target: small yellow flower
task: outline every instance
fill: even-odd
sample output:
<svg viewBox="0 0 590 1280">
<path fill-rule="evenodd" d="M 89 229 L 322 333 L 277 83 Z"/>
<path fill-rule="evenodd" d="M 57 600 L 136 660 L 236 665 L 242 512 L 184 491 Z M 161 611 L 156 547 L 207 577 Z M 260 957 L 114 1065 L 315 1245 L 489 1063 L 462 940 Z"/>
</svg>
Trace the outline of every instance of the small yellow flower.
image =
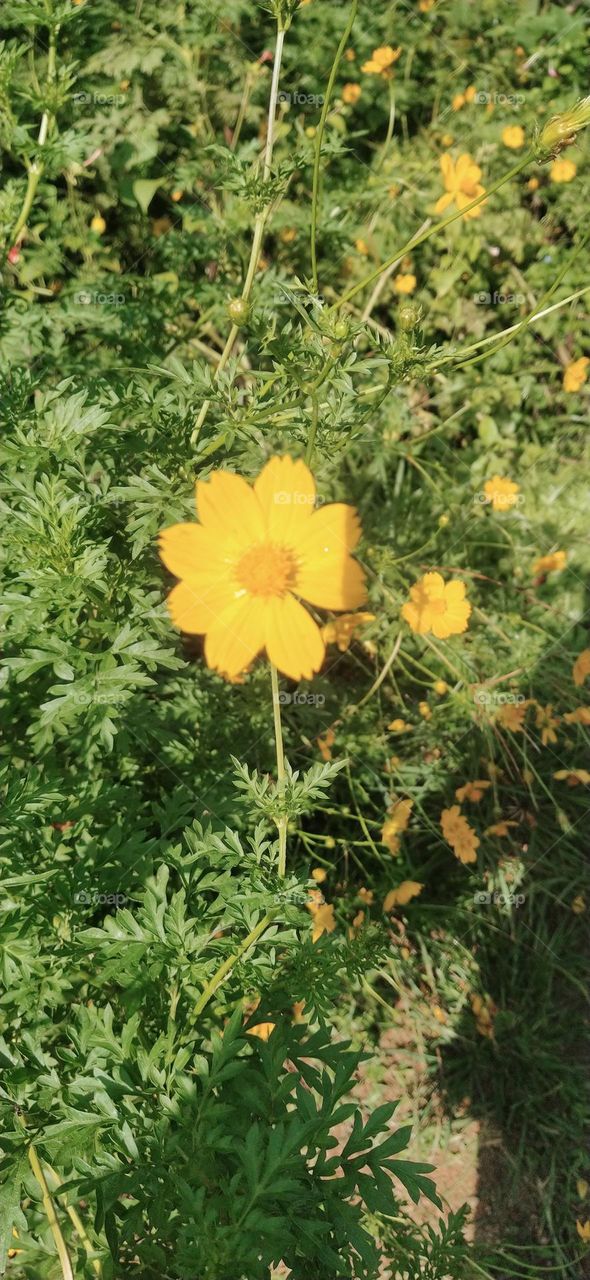
<svg viewBox="0 0 590 1280">
<path fill-rule="evenodd" d="M 567 553 L 563 550 L 559 550 L 538 558 L 535 562 L 532 569 L 533 574 L 540 574 L 544 575 L 550 572 L 556 572 L 564 570 L 567 560 Z"/>
<path fill-rule="evenodd" d="M 557 738 L 556 727 L 559 723 L 559 718 L 553 716 L 553 707 L 549 703 L 544 709 L 541 705 L 537 704 L 536 709 L 536 725 L 541 731 L 541 739 L 543 745 L 548 745 L 557 742 Z"/>
<path fill-rule="evenodd" d="M 410 590 L 410 599 L 402 606 L 401 615 L 415 633 L 424 634 L 431 632 L 436 638 L 443 639 L 463 632 L 467 629 L 471 606 L 465 597 L 465 583 L 455 580 L 445 583 L 440 573 L 432 572 L 424 575 Z"/>
<path fill-rule="evenodd" d="M 520 490 L 520 486 L 506 477 L 502 477 L 496 474 L 484 484 L 484 492 L 487 502 L 491 503 L 494 511 L 505 511 L 516 504 Z"/>
<path fill-rule="evenodd" d="M 176 203 L 180 201 L 184 193 L 182 189 L 176 189 L 172 191 L 171 196 L 172 201 Z"/>
<path fill-rule="evenodd" d="M 574 914 L 583 914 L 586 909 L 586 903 L 584 895 L 580 894 L 574 898 L 571 904 L 571 908 Z"/>
<path fill-rule="evenodd" d="M 518 149 L 522 148 L 525 142 L 525 134 L 523 128 L 518 125 L 513 125 L 504 127 L 501 137 L 503 144 L 510 149 Z"/>
<path fill-rule="evenodd" d="M 412 799 L 400 799 L 390 809 L 382 829 L 381 837 L 382 843 L 386 845 L 394 856 L 398 853 L 400 845 L 399 837 L 407 828 L 410 820 L 413 803 Z"/>
<path fill-rule="evenodd" d="M 435 213 L 442 213 L 454 202 L 458 210 L 463 210 L 476 198 L 483 195 L 485 188 L 480 184 L 481 170 L 468 153 L 461 154 L 455 164 L 449 153 L 445 152 L 440 158 L 440 163 L 445 189 L 445 193 L 440 197 L 435 206 Z M 468 219 L 480 217 L 483 203 L 463 214 L 464 218 Z"/>
<path fill-rule="evenodd" d="M 342 89 L 342 101 L 348 105 L 354 105 L 359 100 L 362 93 L 362 89 L 360 84 L 352 82 L 347 82 Z"/>
<path fill-rule="evenodd" d="M 509 835 L 509 829 L 517 826 L 519 824 L 515 821 L 507 820 L 501 820 L 497 823 L 493 824 L 485 830 L 485 835 L 487 836 L 504 837 Z"/>
<path fill-rule="evenodd" d="M 418 0 L 418 7 L 419 11 L 425 13 L 431 10 L 434 6 L 436 0 Z"/>
<path fill-rule="evenodd" d="M 460 802 L 467 800 L 473 803 L 479 803 L 483 797 L 486 790 L 490 788 L 491 782 L 487 780 L 473 780 L 456 789 L 455 794 L 456 799 Z"/>
<path fill-rule="evenodd" d="M 356 55 L 354 48 L 348 47 L 345 53 L 345 57 L 346 61 L 351 62 L 355 61 Z"/>
<path fill-rule="evenodd" d="M 307 906 L 313 918 L 312 925 L 312 942 L 316 942 L 325 932 L 332 933 L 336 928 L 336 922 L 334 918 L 334 906 L 323 901 L 319 901 L 313 895 L 317 891 L 313 891 L 313 893 L 308 901 Z"/>
<path fill-rule="evenodd" d="M 205 636 L 205 660 L 210 667 L 230 677 L 240 674 L 264 649 L 270 662 L 293 680 L 308 679 L 320 669 L 326 652 L 320 629 L 301 603 L 301 599 L 318 608 L 347 611 L 365 603 L 364 572 L 350 554 L 358 542 L 361 528 L 354 508 L 338 502 L 315 509 L 316 492 L 314 478 L 305 464 L 285 456 L 270 459 L 252 486 L 241 476 L 225 471 L 214 471 L 206 481 L 197 480 L 196 499 L 201 524 L 181 523 L 164 530 L 160 536 L 160 554 L 167 568 L 180 579 L 167 599 L 173 622 L 185 633 Z"/>
<path fill-rule="evenodd" d="M 280 233 L 280 239 L 282 243 L 287 244 L 293 243 L 297 237 L 297 230 L 293 227 L 285 227 Z"/>
<path fill-rule="evenodd" d="M 383 903 L 383 912 L 388 913 L 396 906 L 406 906 L 412 899 L 420 894 L 424 886 L 423 884 L 413 881 L 404 881 L 396 888 L 389 891 L 386 896 Z"/>
<path fill-rule="evenodd" d="M 368 906 L 372 905 L 374 901 L 374 891 L 363 886 L 358 891 L 358 895 L 364 903 Z"/>
<path fill-rule="evenodd" d="M 327 878 L 327 873 L 325 869 L 320 867 L 312 868 L 311 874 L 311 878 L 318 884 L 323 883 Z"/>
<path fill-rule="evenodd" d="M 498 711 L 495 718 L 497 723 L 503 728 L 515 733 L 523 731 L 523 728 L 528 702 L 521 703 L 507 703 L 502 705 Z"/>
<path fill-rule="evenodd" d="M 99 214 L 95 214 L 92 218 L 90 224 L 90 228 L 96 235 L 102 235 L 106 229 L 107 224 L 104 218 Z"/>
<path fill-rule="evenodd" d="M 444 1025 L 448 1020 L 446 1012 L 438 1005 L 434 1005 L 432 1009 L 433 1015 L 438 1022 Z"/>
<path fill-rule="evenodd" d="M 539 187 L 539 179 L 536 177 L 531 177 L 527 183 L 527 188 L 532 191 L 536 191 Z"/>
<path fill-rule="evenodd" d="M 582 651 L 575 660 L 572 670 L 573 681 L 576 686 L 580 686 L 584 684 L 586 678 L 590 673 L 590 648 Z"/>
<path fill-rule="evenodd" d="M 451 104 L 451 108 L 453 111 L 457 111 L 461 109 L 465 104 L 466 99 L 464 93 L 458 92 L 453 98 Z"/>
<path fill-rule="evenodd" d="M 393 288 L 396 293 L 401 294 L 410 294 L 416 289 L 417 279 L 412 273 L 399 274 L 393 281 Z"/>
<path fill-rule="evenodd" d="M 425 719 L 430 719 L 432 715 L 432 711 L 430 705 L 425 701 L 421 701 L 418 705 L 418 710 L 420 715 Z"/>
<path fill-rule="evenodd" d="M 406 721 L 401 718 L 395 718 L 387 727 L 389 731 L 400 734 L 406 732 L 411 731 L 412 727 Z"/>
<path fill-rule="evenodd" d="M 247 1029 L 247 1034 L 259 1038 L 264 1041 L 268 1041 L 276 1025 L 274 1022 L 263 1022 Z"/>
<path fill-rule="evenodd" d="M 568 723 L 572 724 L 577 723 L 586 726 L 590 725 L 590 707 L 580 706 L 574 710 L 565 714 L 563 718 Z"/>
<path fill-rule="evenodd" d="M 402 51 L 401 46 L 395 49 L 391 46 L 382 46 L 373 50 L 372 57 L 362 65 L 361 70 L 367 74 L 383 75 L 399 58 Z"/>
<path fill-rule="evenodd" d="M 493 1040 L 494 1034 L 493 1021 L 497 1012 L 497 1007 L 488 995 L 482 997 L 477 994 L 471 995 L 471 1006 L 476 1022 L 477 1031 L 482 1035 Z"/>
<path fill-rule="evenodd" d="M 564 769 L 554 772 L 555 780 L 564 781 L 571 787 L 579 785 L 590 785 L 590 772 L 582 768 L 574 768 L 570 769 Z"/>
<path fill-rule="evenodd" d="M 335 643 L 340 652 L 345 652 L 349 648 L 352 641 L 355 637 L 356 630 L 367 625 L 375 620 L 375 616 L 367 612 L 358 612 L 353 614 L 344 614 L 326 624 L 322 629 L 322 637 L 325 644 Z"/>
<path fill-rule="evenodd" d="M 568 183 L 576 176 L 577 168 L 576 164 L 572 161 L 566 158 L 557 158 L 552 164 L 550 170 L 550 178 L 557 183 Z"/>
<path fill-rule="evenodd" d="M 368 256 L 370 251 L 368 246 L 365 240 L 361 238 L 355 239 L 355 247 L 358 253 L 364 256 Z"/>
<path fill-rule="evenodd" d="M 458 805 L 454 805 L 442 811 L 440 817 L 441 828 L 445 839 L 459 860 L 464 864 L 477 862 L 476 851 L 480 843 L 479 839 L 462 814 Z"/>
<path fill-rule="evenodd" d="M 586 381 L 588 376 L 587 371 L 590 364 L 590 358 L 586 357 L 580 357 L 579 359 L 566 365 L 563 376 L 563 390 L 569 393 L 576 393 Z"/>
<path fill-rule="evenodd" d="M 465 91 L 465 102 L 469 104 L 473 102 L 475 98 L 476 94 L 476 85 L 469 85 Z"/>
<path fill-rule="evenodd" d="M 335 732 L 333 728 L 329 727 L 324 734 L 317 738 L 316 742 L 323 760 L 328 763 L 332 758 L 332 754 L 331 749 L 335 741 Z"/>
<path fill-rule="evenodd" d="M 433 688 L 436 694 L 440 696 L 445 695 L 448 691 L 448 686 L 446 682 L 441 679 L 437 679 L 434 683 Z"/>
<path fill-rule="evenodd" d="M 443 146 L 447 148 L 453 144 L 454 140 L 454 135 L 449 133 L 445 133 L 441 139 Z"/>
</svg>

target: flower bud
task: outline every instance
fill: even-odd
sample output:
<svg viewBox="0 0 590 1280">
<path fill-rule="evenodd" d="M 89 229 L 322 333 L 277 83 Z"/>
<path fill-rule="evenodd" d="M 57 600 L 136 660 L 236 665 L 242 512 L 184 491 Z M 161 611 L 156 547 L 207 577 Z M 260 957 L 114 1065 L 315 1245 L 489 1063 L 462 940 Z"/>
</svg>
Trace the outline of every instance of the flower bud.
<svg viewBox="0 0 590 1280">
<path fill-rule="evenodd" d="M 590 96 L 580 100 L 572 109 L 554 116 L 547 123 L 541 131 L 537 142 L 537 154 L 543 158 L 549 158 L 558 155 L 561 150 L 575 142 L 576 134 L 590 122 Z"/>
<path fill-rule="evenodd" d="M 419 326 L 422 316 L 422 311 L 420 306 L 412 303 L 406 303 L 398 309 L 398 322 L 401 329 L 405 331 L 411 331 Z"/>
<path fill-rule="evenodd" d="M 239 328 L 243 327 L 247 324 L 250 317 L 251 309 L 250 305 L 244 298 L 232 298 L 227 305 L 227 313 L 229 318 L 234 325 Z"/>
</svg>

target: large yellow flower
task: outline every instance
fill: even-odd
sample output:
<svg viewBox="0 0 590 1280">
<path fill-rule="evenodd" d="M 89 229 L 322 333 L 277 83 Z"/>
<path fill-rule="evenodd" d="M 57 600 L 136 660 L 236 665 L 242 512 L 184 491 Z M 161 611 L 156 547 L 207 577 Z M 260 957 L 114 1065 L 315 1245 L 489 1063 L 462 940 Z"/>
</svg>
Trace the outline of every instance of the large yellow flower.
<svg viewBox="0 0 590 1280">
<path fill-rule="evenodd" d="M 458 210 L 462 210 L 477 197 L 484 194 L 484 188 L 479 181 L 483 172 L 468 153 L 461 154 L 455 165 L 449 153 L 444 153 L 439 159 L 445 187 L 445 193 L 440 197 L 435 206 L 435 213 L 443 213 L 449 205 L 455 202 Z M 480 217 L 483 202 L 463 215 L 465 219 Z"/>
<path fill-rule="evenodd" d="M 354 507 L 335 502 L 315 510 L 316 488 L 308 466 L 287 456 L 271 458 L 252 487 L 237 474 L 219 471 L 196 484 L 196 501 L 200 524 L 178 523 L 160 534 L 160 553 L 166 567 L 180 579 L 167 599 L 173 622 L 186 633 L 205 636 L 205 657 L 208 665 L 232 679 L 243 671 L 264 648 L 271 663 L 292 679 L 310 678 L 321 667 L 326 649 L 319 628 L 297 597 L 321 609 L 348 610 L 366 602 L 364 572 L 350 554 L 360 538 L 360 523 Z"/>
<path fill-rule="evenodd" d="M 439 640 L 466 631 L 472 607 L 465 598 L 465 584 L 459 581 L 452 581 L 447 584 L 439 573 L 432 572 L 424 575 L 410 590 L 410 600 L 403 605 L 401 612 L 413 631 L 420 634 L 432 632 Z"/>
</svg>

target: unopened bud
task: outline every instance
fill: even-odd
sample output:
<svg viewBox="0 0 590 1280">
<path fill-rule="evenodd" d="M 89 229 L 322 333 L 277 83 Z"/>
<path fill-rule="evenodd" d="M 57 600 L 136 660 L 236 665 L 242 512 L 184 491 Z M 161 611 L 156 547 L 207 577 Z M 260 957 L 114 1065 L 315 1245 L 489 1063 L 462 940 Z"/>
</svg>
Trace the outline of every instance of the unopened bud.
<svg viewBox="0 0 590 1280">
<path fill-rule="evenodd" d="M 234 298 L 227 303 L 227 313 L 229 318 L 236 327 L 240 328 L 245 326 L 249 321 L 251 310 L 250 305 L 244 298 Z"/>
<path fill-rule="evenodd" d="M 575 142 L 577 133 L 590 122 L 590 95 L 577 103 L 571 110 L 563 112 L 551 118 L 540 132 L 537 144 L 537 154 L 539 158 L 550 158 L 555 156 L 566 147 Z"/>
</svg>

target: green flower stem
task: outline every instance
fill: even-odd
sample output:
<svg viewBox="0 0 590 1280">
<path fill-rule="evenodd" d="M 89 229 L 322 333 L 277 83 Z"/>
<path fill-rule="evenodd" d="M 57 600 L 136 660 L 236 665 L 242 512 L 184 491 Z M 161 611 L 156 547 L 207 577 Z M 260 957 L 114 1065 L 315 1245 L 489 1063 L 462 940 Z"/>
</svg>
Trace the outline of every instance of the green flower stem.
<svg viewBox="0 0 590 1280">
<path fill-rule="evenodd" d="M 63 1280 L 74 1280 L 74 1276 L 69 1255 L 44 1173 L 36 1151 L 32 1143 L 28 1148 L 28 1157 L 31 1168 L 41 1191 L 42 1201 L 43 1206 L 55 1244 L 60 1263 Z"/>
<path fill-rule="evenodd" d="M 36 158 L 28 167 L 28 180 L 22 207 L 19 215 L 10 236 L 10 245 L 16 245 L 19 235 L 25 226 L 31 211 L 39 182 L 42 176 L 44 169 L 43 163 Z M 52 27 L 49 36 L 48 58 L 46 83 L 48 90 L 55 80 L 56 64 L 56 31 Z M 52 117 L 48 111 L 44 111 L 41 120 L 38 136 L 38 146 L 42 147 L 46 143 Z"/>
<path fill-rule="evenodd" d="M 285 36 L 285 30 L 279 25 L 277 32 L 268 116 L 267 134 L 264 154 L 262 180 L 266 183 L 270 177 L 274 142 L 274 134 L 280 74 Z M 240 299 L 245 303 L 249 302 L 254 281 L 267 222 L 270 210 L 269 204 L 256 215 L 253 231 L 253 237 L 248 268 Z M 230 358 L 239 330 L 238 326 L 233 325 L 229 334 L 215 371 L 214 378 L 216 382 Z M 195 424 L 192 439 L 193 444 L 197 443 L 201 429 L 207 416 L 211 403 L 209 399 L 203 403 Z"/>
<path fill-rule="evenodd" d="M 67 1203 L 64 1198 L 63 1205 L 77 1234 L 82 1241 L 92 1268 L 97 1277 L 102 1277 L 102 1265 L 100 1259 L 95 1255 L 95 1251 L 81 1218 L 74 1206 Z M 52 1190 L 59 1196 L 62 1183 L 55 1170 L 46 1164 L 47 1173 L 52 1183 Z"/>
<path fill-rule="evenodd" d="M 407 255 L 433 235 L 443 230 L 487 199 L 518 174 L 534 160 L 534 154 L 532 150 L 491 186 L 462 209 L 435 223 L 409 240 L 374 271 L 347 291 L 330 306 L 329 312 L 340 308 L 375 280 L 397 260 Z"/>
<path fill-rule="evenodd" d="M 442 364 L 452 362 L 460 356 L 467 355 L 483 346 L 496 342 L 500 345 L 504 345 L 504 341 L 500 344 L 500 339 L 506 339 L 527 327 L 532 326 L 535 321 L 539 320 L 576 300 L 590 291 L 590 284 L 572 294 L 549 307 L 541 310 L 536 309 L 521 321 L 498 333 L 493 334 L 472 344 L 458 353 L 445 355 L 437 363 L 437 369 Z M 420 444 L 440 428 L 436 428 L 420 437 Z"/>
<path fill-rule="evenodd" d="M 337 48 L 331 70 L 315 139 L 314 164 L 313 169 L 310 245 L 312 280 L 312 291 L 317 293 L 318 285 L 317 254 L 316 242 L 317 238 L 318 206 L 319 201 L 320 183 L 321 148 L 324 134 L 325 126 L 335 81 L 341 59 L 353 27 L 358 6 L 358 0 L 353 0 L 349 18 Z"/>
<path fill-rule="evenodd" d="M 310 426 L 305 455 L 305 463 L 309 466 L 312 460 L 318 424 L 319 406 L 317 394 L 312 393 L 311 397 L 312 401 L 312 408 Z"/>
<path fill-rule="evenodd" d="M 272 662 L 270 665 L 272 694 L 277 766 L 277 791 L 280 804 L 284 804 L 285 786 L 285 767 L 279 692 L 278 671 Z M 281 813 L 277 821 L 279 844 L 278 873 L 280 877 L 285 877 L 286 871 L 287 814 Z"/>
<path fill-rule="evenodd" d="M 231 971 L 236 963 L 249 949 L 265 931 L 275 918 L 276 912 L 268 912 L 250 932 L 233 954 L 228 957 L 219 967 L 201 994 L 194 1008 L 192 1016 L 193 1020 L 200 1016 L 206 1006 L 221 984 L 223 980 Z"/>
</svg>

